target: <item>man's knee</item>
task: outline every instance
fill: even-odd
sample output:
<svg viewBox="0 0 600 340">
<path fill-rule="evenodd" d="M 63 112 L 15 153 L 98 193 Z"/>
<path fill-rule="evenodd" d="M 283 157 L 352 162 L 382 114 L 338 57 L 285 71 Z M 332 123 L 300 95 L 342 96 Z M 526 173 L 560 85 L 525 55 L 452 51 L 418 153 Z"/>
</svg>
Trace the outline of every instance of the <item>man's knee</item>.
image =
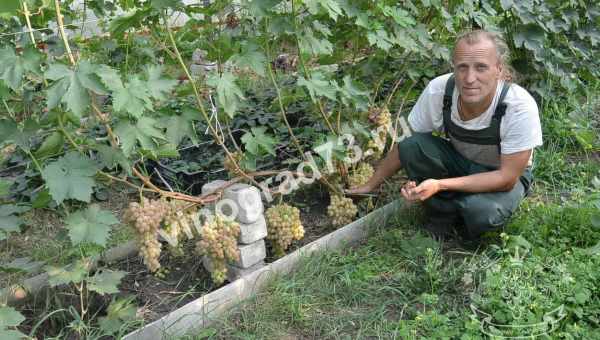
<svg viewBox="0 0 600 340">
<path fill-rule="evenodd" d="M 462 200 L 459 210 L 464 222 L 467 232 L 470 237 L 477 237 L 486 232 L 499 230 L 507 223 L 511 215 L 511 211 L 498 202 L 490 199 L 483 198 L 479 195 L 473 194 Z"/>
<path fill-rule="evenodd" d="M 405 164 L 406 162 L 413 161 L 420 159 L 422 154 L 423 145 L 427 143 L 431 143 L 431 139 L 434 138 L 431 134 L 421 133 L 416 133 L 398 143 L 398 150 L 400 159 L 402 164 Z"/>
</svg>

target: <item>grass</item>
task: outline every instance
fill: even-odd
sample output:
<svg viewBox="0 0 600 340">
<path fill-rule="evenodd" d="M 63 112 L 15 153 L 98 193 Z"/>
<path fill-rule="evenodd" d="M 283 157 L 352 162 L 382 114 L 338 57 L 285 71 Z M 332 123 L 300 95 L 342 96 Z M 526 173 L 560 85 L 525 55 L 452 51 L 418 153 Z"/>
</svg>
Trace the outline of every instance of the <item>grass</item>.
<svg viewBox="0 0 600 340">
<path fill-rule="evenodd" d="M 267 289 L 243 303 L 210 327 L 189 336 L 185 339 L 352 339 L 356 338 L 413 339 L 477 339 L 540 335 L 541 339 L 600 339 L 600 190 L 591 183 L 599 173 L 597 127 L 592 124 L 583 125 L 569 118 L 569 112 L 576 110 L 574 104 L 567 101 L 559 105 L 546 103 L 542 111 L 545 145 L 535 151 L 535 169 L 536 183 L 532 195 L 524 201 L 502 234 L 493 234 L 476 251 L 468 251 L 455 244 L 438 244 L 417 230 L 422 218 L 420 210 L 413 207 L 402 214 L 403 219 L 377 231 L 359 247 L 307 257 L 299 269 L 287 276 L 275 279 Z M 584 114 L 590 122 L 598 119 L 590 112 Z"/>
</svg>

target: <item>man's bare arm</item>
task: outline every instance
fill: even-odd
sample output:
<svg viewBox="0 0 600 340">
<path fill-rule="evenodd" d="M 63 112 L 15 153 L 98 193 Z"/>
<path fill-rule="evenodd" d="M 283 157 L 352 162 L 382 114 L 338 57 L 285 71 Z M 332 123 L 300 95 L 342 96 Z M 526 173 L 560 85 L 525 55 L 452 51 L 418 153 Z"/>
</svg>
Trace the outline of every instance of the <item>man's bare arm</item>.
<svg viewBox="0 0 600 340">
<path fill-rule="evenodd" d="M 424 181 L 417 186 L 413 186 L 402 190 L 404 197 L 410 200 L 425 200 L 441 191 L 453 191 L 477 193 L 480 192 L 489 192 L 508 191 L 512 189 L 527 166 L 532 150 L 527 150 L 508 155 L 501 155 L 501 169 L 460 177 L 441 179 L 429 179 Z"/>
</svg>

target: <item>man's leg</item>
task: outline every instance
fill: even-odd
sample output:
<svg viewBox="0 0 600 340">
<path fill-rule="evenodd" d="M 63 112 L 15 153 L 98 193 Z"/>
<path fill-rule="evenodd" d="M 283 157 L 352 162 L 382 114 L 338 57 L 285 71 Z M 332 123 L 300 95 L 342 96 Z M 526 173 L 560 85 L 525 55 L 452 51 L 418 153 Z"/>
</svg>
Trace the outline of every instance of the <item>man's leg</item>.
<svg viewBox="0 0 600 340">
<path fill-rule="evenodd" d="M 464 194 L 456 199 L 456 203 L 460 215 L 464 221 L 465 230 L 464 231 L 465 237 L 469 239 L 476 239 L 486 232 L 499 230 L 507 223 L 509 219 L 516 210 L 519 204 L 525 196 L 528 189 L 524 184 L 523 179 L 516 183 L 512 190 L 505 192 L 477 193 L 478 194 Z M 530 173 L 523 176 L 530 176 Z"/>
<path fill-rule="evenodd" d="M 448 141 L 430 134 L 415 134 L 399 143 L 399 157 L 410 179 L 419 182 L 431 178 L 437 179 L 467 175 L 472 168 L 472 164 L 458 153 Z M 425 226 L 429 231 L 438 236 L 448 235 L 459 220 L 458 208 L 455 199 L 460 193 L 450 192 L 442 192 L 423 202 L 428 221 Z"/>
</svg>

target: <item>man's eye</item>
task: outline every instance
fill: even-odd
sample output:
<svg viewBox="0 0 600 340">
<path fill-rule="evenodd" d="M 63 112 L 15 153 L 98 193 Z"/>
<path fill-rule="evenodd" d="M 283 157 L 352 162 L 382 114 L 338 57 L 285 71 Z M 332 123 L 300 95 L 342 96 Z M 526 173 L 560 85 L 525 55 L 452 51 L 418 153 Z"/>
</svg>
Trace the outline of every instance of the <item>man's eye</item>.
<svg viewBox="0 0 600 340">
<path fill-rule="evenodd" d="M 488 67 L 484 65 L 479 65 L 478 67 L 477 65 L 477 70 L 480 71 L 484 71 L 488 69 Z"/>
</svg>

